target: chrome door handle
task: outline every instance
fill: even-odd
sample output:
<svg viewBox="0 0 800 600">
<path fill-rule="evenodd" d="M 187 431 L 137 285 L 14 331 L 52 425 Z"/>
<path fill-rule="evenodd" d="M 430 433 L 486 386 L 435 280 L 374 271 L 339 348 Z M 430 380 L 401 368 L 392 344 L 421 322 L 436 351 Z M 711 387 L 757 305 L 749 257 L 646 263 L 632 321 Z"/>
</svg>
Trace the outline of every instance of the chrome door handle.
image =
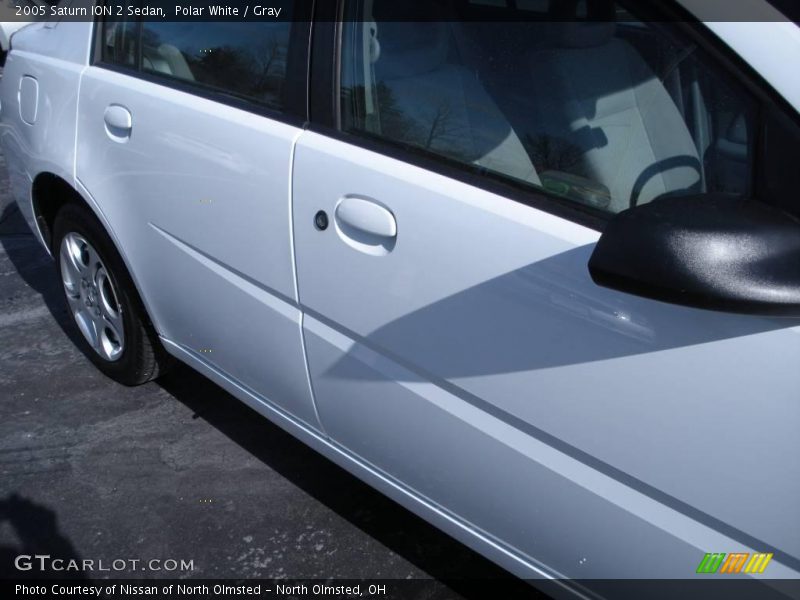
<svg viewBox="0 0 800 600">
<path fill-rule="evenodd" d="M 394 215 L 387 209 L 372 200 L 356 197 L 345 197 L 337 204 L 334 215 L 337 223 L 346 234 L 356 237 L 359 233 L 380 238 L 394 238 L 397 234 L 397 227 Z"/>
<path fill-rule="evenodd" d="M 126 141 L 130 136 L 132 128 L 132 115 L 130 111 L 123 106 L 116 104 L 112 104 L 105 109 L 104 116 L 104 120 L 107 134 L 115 141 Z"/>
</svg>

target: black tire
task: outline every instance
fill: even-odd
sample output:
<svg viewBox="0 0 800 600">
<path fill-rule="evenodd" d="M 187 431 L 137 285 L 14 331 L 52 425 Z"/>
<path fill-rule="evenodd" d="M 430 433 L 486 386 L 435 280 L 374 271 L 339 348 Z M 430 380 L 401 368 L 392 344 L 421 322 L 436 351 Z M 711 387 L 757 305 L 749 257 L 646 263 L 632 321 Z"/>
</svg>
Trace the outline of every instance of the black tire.
<svg viewBox="0 0 800 600">
<path fill-rule="evenodd" d="M 122 320 L 124 333 L 124 343 L 121 354 L 113 361 L 100 355 L 80 332 L 78 336 L 83 351 L 104 374 L 122 384 L 131 386 L 145 383 L 163 374 L 173 364 L 173 359 L 163 348 L 124 263 L 103 226 L 89 209 L 75 203 L 70 203 L 63 206 L 57 214 L 54 222 L 52 250 L 65 300 L 69 307 L 69 302 L 60 265 L 60 251 L 63 239 L 70 233 L 75 233 L 85 239 L 92 247 L 101 260 L 112 283 Z M 70 319 L 75 327 L 79 329 L 73 317 L 73 311 L 69 309 Z"/>
</svg>

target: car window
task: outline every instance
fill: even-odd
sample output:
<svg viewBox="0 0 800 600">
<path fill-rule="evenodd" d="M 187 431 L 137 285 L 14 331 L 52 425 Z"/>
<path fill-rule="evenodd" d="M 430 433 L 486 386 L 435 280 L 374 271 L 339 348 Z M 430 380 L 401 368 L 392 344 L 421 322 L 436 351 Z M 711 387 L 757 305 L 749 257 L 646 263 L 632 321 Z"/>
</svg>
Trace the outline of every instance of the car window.
<svg viewBox="0 0 800 600">
<path fill-rule="evenodd" d="M 141 69 L 144 73 L 175 80 L 259 103 L 275 109 L 283 109 L 283 87 L 286 79 L 287 61 L 291 22 L 195 22 L 120 21 L 105 23 L 103 33 L 103 61 Z"/>
<path fill-rule="evenodd" d="M 283 84 L 285 80 L 290 27 L 291 22 L 250 22 L 246 23 L 228 22 L 144 22 L 142 39 L 142 70 L 211 87 L 222 91 L 249 98 L 280 109 Z"/>
<path fill-rule="evenodd" d="M 548 20 L 505 22 L 471 22 L 460 20 L 450 3 L 433 1 L 425 3 L 351 0 L 347 3 L 341 51 L 341 86 L 342 128 L 353 134 L 372 137 L 476 171 L 501 177 L 522 186 L 609 214 L 668 195 L 719 193 L 741 196 L 751 193 L 753 146 L 757 105 L 748 92 L 700 49 L 681 36 L 675 24 L 637 21 L 634 3 L 588 0 L 572 4 L 576 15 L 563 15 L 565 3 L 548 3 L 561 11 Z M 543 2 L 523 2 L 522 8 L 543 10 Z"/>
<path fill-rule="evenodd" d="M 102 44 L 102 58 L 104 62 L 136 68 L 138 59 L 138 42 L 139 30 L 138 23 L 133 20 L 121 20 L 117 21 L 103 21 L 102 26 L 102 32 L 101 36 Z M 121 3 L 123 14 L 127 14 L 128 7 L 139 1 L 133 0 Z"/>
</svg>

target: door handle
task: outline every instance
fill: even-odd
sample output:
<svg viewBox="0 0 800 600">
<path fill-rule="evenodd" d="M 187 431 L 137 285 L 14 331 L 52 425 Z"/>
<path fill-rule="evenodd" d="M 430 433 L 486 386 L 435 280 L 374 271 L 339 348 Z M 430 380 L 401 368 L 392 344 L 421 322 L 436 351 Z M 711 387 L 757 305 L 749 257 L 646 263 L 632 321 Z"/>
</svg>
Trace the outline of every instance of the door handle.
<svg viewBox="0 0 800 600">
<path fill-rule="evenodd" d="M 389 210 L 371 200 L 355 197 L 346 197 L 340 201 L 335 210 L 335 218 L 338 224 L 352 230 L 358 231 L 372 236 L 384 238 L 394 238 L 397 234 L 397 228 L 394 216 Z"/>
<path fill-rule="evenodd" d="M 127 141 L 130 136 L 132 128 L 132 116 L 129 110 L 123 106 L 115 104 L 111 104 L 105 109 L 104 118 L 107 133 L 112 140 L 119 142 Z"/>
<path fill-rule="evenodd" d="M 334 217 L 337 231 L 342 239 L 350 246 L 365 253 L 376 255 L 382 255 L 391 251 L 394 247 L 397 235 L 397 225 L 393 213 L 372 199 L 349 196 L 341 199 L 335 208 Z"/>
</svg>

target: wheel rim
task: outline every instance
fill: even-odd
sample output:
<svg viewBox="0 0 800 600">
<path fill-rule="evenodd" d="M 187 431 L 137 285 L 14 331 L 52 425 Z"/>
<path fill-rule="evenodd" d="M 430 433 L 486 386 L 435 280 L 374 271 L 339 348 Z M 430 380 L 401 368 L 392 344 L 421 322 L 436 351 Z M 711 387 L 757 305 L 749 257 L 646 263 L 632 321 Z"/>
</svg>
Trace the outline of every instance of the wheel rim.
<svg viewBox="0 0 800 600">
<path fill-rule="evenodd" d="M 122 312 L 116 289 L 107 269 L 94 248 L 81 236 L 71 231 L 62 240 L 60 251 L 60 268 L 66 296 L 71 311 L 80 331 L 94 351 L 104 359 L 110 362 L 118 360 L 124 351 L 125 344 Z"/>
</svg>

